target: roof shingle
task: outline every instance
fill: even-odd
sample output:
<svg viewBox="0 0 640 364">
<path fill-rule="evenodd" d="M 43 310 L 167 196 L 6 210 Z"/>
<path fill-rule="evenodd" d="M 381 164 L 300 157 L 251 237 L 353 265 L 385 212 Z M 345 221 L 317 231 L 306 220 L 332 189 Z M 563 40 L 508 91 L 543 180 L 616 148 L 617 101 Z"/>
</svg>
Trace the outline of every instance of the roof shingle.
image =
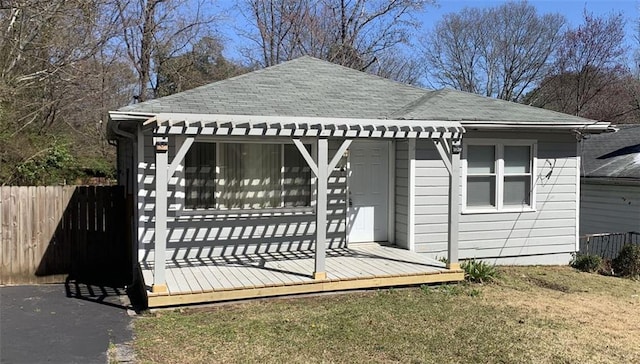
<svg viewBox="0 0 640 364">
<path fill-rule="evenodd" d="M 372 119 L 444 120 L 467 122 L 479 121 L 488 122 L 528 122 L 576 124 L 589 124 L 595 121 L 524 105 L 448 89 L 433 91 L 400 83 L 310 57 L 305 56 L 277 65 L 168 96 L 124 107 L 118 110 L 124 112 L 210 114 L 343 118 Z"/>
<path fill-rule="evenodd" d="M 619 127 L 619 131 L 615 133 L 609 133 L 593 135 L 581 142 L 583 168 L 582 177 L 618 178 L 631 178 L 640 179 L 640 125 L 624 125 Z"/>
</svg>

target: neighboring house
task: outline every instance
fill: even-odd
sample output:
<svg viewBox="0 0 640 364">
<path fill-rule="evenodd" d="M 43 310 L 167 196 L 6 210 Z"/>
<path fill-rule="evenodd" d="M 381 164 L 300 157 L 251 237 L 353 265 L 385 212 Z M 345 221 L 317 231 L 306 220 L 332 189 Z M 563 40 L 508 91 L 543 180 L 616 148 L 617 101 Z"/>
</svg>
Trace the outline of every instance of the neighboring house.
<svg viewBox="0 0 640 364">
<path fill-rule="evenodd" d="M 580 146 L 583 164 L 581 184 L 580 234 L 613 233 L 625 233 L 635 231 L 640 231 L 640 125 L 624 125 L 619 127 L 619 132 L 591 136 L 581 141 Z"/>
<path fill-rule="evenodd" d="M 452 90 L 432 91 L 391 81 L 309 57 L 302 58 L 152 101 L 131 105 L 110 113 L 110 137 L 117 140 L 119 181 L 137 198 L 136 223 L 139 261 L 155 263 L 154 291 L 163 292 L 164 266 L 172 259 L 224 256 L 244 252 L 277 252 L 316 249 L 314 278 L 325 278 L 324 249 L 364 242 L 385 242 L 432 257 L 448 257 L 450 269 L 458 268 L 458 259 L 479 258 L 502 264 L 566 264 L 578 241 L 579 160 L 576 134 L 600 133 L 609 130 L 610 124 Z"/>
</svg>

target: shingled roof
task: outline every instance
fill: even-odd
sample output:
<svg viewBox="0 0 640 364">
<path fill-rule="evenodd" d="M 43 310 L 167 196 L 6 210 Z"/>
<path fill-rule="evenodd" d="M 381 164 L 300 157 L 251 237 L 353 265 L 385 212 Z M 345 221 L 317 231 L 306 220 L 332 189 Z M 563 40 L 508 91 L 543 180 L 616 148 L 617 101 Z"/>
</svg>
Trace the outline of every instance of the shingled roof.
<svg viewBox="0 0 640 364">
<path fill-rule="evenodd" d="M 470 93 L 448 89 L 443 89 L 429 92 L 421 98 L 411 103 L 396 113 L 393 117 L 407 119 L 434 120 L 452 120 L 464 122 L 474 122 L 478 121 L 489 122 L 530 122 L 553 123 L 588 124 L 595 121 L 539 108 L 516 103 L 482 96 Z"/>
<path fill-rule="evenodd" d="M 609 133 L 593 135 L 581 142 L 583 169 L 582 177 L 593 178 L 625 178 L 640 179 L 640 125 L 621 125 L 617 133 Z"/>
<path fill-rule="evenodd" d="M 132 112 L 152 114 L 166 113 L 309 117 L 370 119 L 392 119 L 446 121 L 460 121 L 464 124 L 473 122 L 536 123 L 546 124 L 587 125 L 595 121 L 506 101 L 498 100 L 469 93 L 445 89 L 434 91 L 400 83 L 310 57 L 305 56 L 297 59 L 176 94 L 121 108 L 119 112 Z"/>
<path fill-rule="evenodd" d="M 176 113 L 283 116 L 354 118 L 386 119 L 389 114 L 406 104 L 423 96 L 427 90 L 393 81 L 361 72 L 314 58 L 306 56 L 288 62 L 172 95 L 125 107 L 119 110 L 154 113 Z"/>
</svg>

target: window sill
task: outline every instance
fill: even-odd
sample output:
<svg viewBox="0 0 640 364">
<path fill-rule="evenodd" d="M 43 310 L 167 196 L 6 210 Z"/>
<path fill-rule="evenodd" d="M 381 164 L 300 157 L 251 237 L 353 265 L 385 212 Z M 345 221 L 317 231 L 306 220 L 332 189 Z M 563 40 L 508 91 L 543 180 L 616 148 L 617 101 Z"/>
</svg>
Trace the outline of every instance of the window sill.
<svg viewBox="0 0 640 364">
<path fill-rule="evenodd" d="M 315 214 L 315 207 L 296 207 L 292 208 L 280 208 L 258 209 L 217 210 L 212 209 L 190 210 L 182 210 L 177 213 L 176 220 L 185 220 L 195 218 L 217 218 L 221 217 L 226 218 L 264 217 L 292 216 L 293 215 L 311 215 Z"/>
<path fill-rule="evenodd" d="M 464 208 L 460 214 L 466 215 L 481 214 L 490 214 L 513 213 L 521 213 L 536 212 L 536 209 L 532 207 L 528 207 L 524 208 L 505 208 L 498 210 L 499 209 L 481 208 Z"/>
</svg>

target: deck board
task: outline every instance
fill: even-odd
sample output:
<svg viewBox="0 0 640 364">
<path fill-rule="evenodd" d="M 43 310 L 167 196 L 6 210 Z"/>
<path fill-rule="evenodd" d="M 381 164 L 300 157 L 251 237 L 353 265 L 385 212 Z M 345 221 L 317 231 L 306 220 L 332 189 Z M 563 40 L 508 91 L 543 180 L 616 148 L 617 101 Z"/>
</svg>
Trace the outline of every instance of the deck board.
<svg viewBox="0 0 640 364">
<path fill-rule="evenodd" d="M 232 282 L 228 280 L 221 270 L 220 271 L 219 266 L 212 263 L 205 266 L 205 267 L 210 273 L 209 277 L 212 277 L 212 284 L 215 290 L 222 290 L 228 288 L 232 286 Z"/>
<path fill-rule="evenodd" d="M 190 291 L 196 293 L 202 293 L 203 289 L 200 282 L 196 277 L 193 271 L 193 265 L 189 265 L 183 268 L 179 268 L 188 284 Z"/>
<path fill-rule="evenodd" d="M 204 267 L 199 265 L 195 265 L 191 267 L 192 271 L 196 280 L 200 283 L 203 292 L 210 292 L 214 290 L 212 282 L 209 279 L 203 270 L 206 268 Z"/>
<path fill-rule="evenodd" d="M 350 289 L 382 287 L 401 285 L 459 281 L 465 278 L 461 270 L 447 270 L 443 264 L 420 254 L 389 246 L 374 244 L 358 244 L 351 248 L 327 249 L 326 264 L 327 279 L 317 280 L 312 279 L 314 267 L 314 251 L 270 253 L 240 254 L 231 256 L 178 260 L 168 262 L 166 273 L 166 282 L 169 293 L 164 295 L 148 292 L 150 308 L 178 304 L 197 303 L 256 297 L 265 297 L 290 294 L 321 292 Z M 143 279 L 148 287 L 153 284 L 153 264 L 142 262 L 141 266 Z"/>
</svg>

